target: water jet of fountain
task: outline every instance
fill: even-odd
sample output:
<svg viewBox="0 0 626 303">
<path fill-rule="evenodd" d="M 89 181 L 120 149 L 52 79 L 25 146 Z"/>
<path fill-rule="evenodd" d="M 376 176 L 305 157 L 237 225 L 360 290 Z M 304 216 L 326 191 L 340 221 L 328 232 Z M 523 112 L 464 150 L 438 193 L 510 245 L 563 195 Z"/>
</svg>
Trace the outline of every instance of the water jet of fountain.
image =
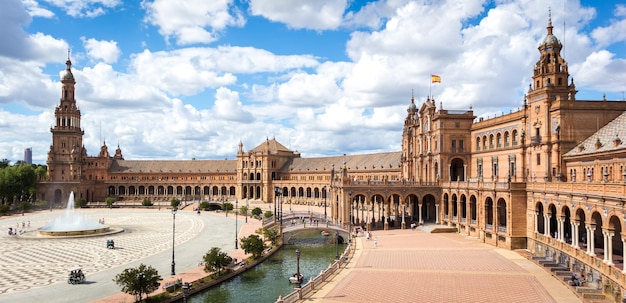
<svg viewBox="0 0 626 303">
<path fill-rule="evenodd" d="M 74 194 L 72 191 L 69 197 L 67 206 L 64 214 L 56 218 L 38 230 L 40 234 L 52 236 L 71 236 L 104 233 L 109 231 L 109 227 L 98 222 L 95 222 L 84 217 L 74 209 Z"/>
</svg>

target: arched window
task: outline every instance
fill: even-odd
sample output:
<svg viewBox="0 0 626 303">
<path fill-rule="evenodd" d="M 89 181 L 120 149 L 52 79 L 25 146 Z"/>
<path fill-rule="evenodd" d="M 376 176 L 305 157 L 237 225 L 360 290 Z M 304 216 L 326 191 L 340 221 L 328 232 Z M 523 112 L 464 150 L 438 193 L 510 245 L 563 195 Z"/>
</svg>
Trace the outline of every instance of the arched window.
<svg viewBox="0 0 626 303">
<path fill-rule="evenodd" d="M 506 147 L 510 146 L 510 138 L 509 133 L 507 130 L 504 134 L 504 147 Z"/>
<path fill-rule="evenodd" d="M 477 137 L 476 140 L 476 150 L 479 151 L 480 151 L 480 137 Z"/>
</svg>

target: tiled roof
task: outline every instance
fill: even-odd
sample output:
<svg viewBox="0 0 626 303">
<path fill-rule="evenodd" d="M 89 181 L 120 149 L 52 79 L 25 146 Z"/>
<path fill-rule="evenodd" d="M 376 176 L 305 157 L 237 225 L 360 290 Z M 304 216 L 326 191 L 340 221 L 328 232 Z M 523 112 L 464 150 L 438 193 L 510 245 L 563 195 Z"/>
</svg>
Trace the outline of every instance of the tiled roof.
<svg viewBox="0 0 626 303">
<path fill-rule="evenodd" d="M 565 154 L 564 156 L 576 156 L 593 154 L 624 149 L 626 148 L 626 111 L 619 116 L 600 129 L 581 143 Z"/>
<path fill-rule="evenodd" d="M 274 151 L 290 151 L 289 149 L 280 143 L 275 139 L 265 139 L 267 140 L 251 150 L 252 151 L 267 151 L 265 150 Z"/>
<path fill-rule="evenodd" d="M 160 173 L 158 172 L 168 173 L 172 172 L 191 173 L 199 172 L 203 173 L 214 172 L 236 172 L 237 160 L 114 160 L 108 171 L 111 173 Z"/>
<path fill-rule="evenodd" d="M 287 172 L 291 171 L 296 172 L 316 171 L 330 171 L 332 168 L 333 163 L 336 170 L 340 170 L 345 161 L 347 169 L 353 171 L 379 169 L 389 169 L 393 168 L 398 169 L 401 159 L 401 152 L 389 152 L 387 153 L 367 154 L 311 158 L 295 158 L 280 169 L 282 171 Z"/>
</svg>

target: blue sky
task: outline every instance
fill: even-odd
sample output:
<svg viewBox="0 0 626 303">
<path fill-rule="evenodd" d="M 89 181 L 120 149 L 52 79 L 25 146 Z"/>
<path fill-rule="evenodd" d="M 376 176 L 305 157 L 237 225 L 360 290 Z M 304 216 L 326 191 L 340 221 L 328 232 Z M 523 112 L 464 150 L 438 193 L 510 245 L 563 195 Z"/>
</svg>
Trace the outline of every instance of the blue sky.
<svg viewBox="0 0 626 303">
<path fill-rule="evenodd" d="M 534 63 L 538 60 L 537 44 L 544 38 L 550 8 L 555 34 L 564 44 L 563 54 L 579 91 L 577 99 L 600 100 L 605 93 L 609 100 L 623 100 L 626 87 L 626 5 L 618 1 L 522 0 L 449 0 L 443 1 L 250 0 L 246 1 L 160 0 L 127 1 L 115 0 L 3 0 L 0 11 L 0 65 L 0 159 L 22 160 L 24 148 L 32 147 L 34 162 L 44 164 L 50 144 L 54 109 L 60 98 L 60 80 L 69 47 L 77 89 L 77 103 L 81 109 L 84 143 L 89 155 L 96 155 L 104 141 L 112 149 L 119 145 L 126 159 L 234 159 L 240 140 L 246 151 L 272 137 L 306 157 L 330 155 L 396 151 L 400 150 L 402 125 L 413 92 L 421 104 L 430 92 L 443 109 L 473 109 L 476 115 L 488 118 L 519 108 L 529 84 Z M 442 84 L 429 84 L 432 73 L 442 76 Z"/>
</svg>

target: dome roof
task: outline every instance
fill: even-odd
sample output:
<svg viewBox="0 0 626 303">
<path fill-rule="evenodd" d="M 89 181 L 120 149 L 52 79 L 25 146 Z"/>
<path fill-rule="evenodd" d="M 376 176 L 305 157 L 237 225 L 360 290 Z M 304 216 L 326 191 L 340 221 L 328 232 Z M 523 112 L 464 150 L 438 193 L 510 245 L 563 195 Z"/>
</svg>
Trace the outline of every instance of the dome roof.
<svg viewBox="0 0 626 303">
<path fill-rule="evenodd" d="M 559 44 L 558 38 L 552 34 L 548 34 L 544 39 L 542 44 L 550 45 L 554 45 Z"/>
<path fill-rule="evenodd" d="M 74 80 L 74 77 L 71 71 L 71 61 L 68 59 L 66 62 L 66 69 L 62 76 L 62 80 Z"/>
</svg>

